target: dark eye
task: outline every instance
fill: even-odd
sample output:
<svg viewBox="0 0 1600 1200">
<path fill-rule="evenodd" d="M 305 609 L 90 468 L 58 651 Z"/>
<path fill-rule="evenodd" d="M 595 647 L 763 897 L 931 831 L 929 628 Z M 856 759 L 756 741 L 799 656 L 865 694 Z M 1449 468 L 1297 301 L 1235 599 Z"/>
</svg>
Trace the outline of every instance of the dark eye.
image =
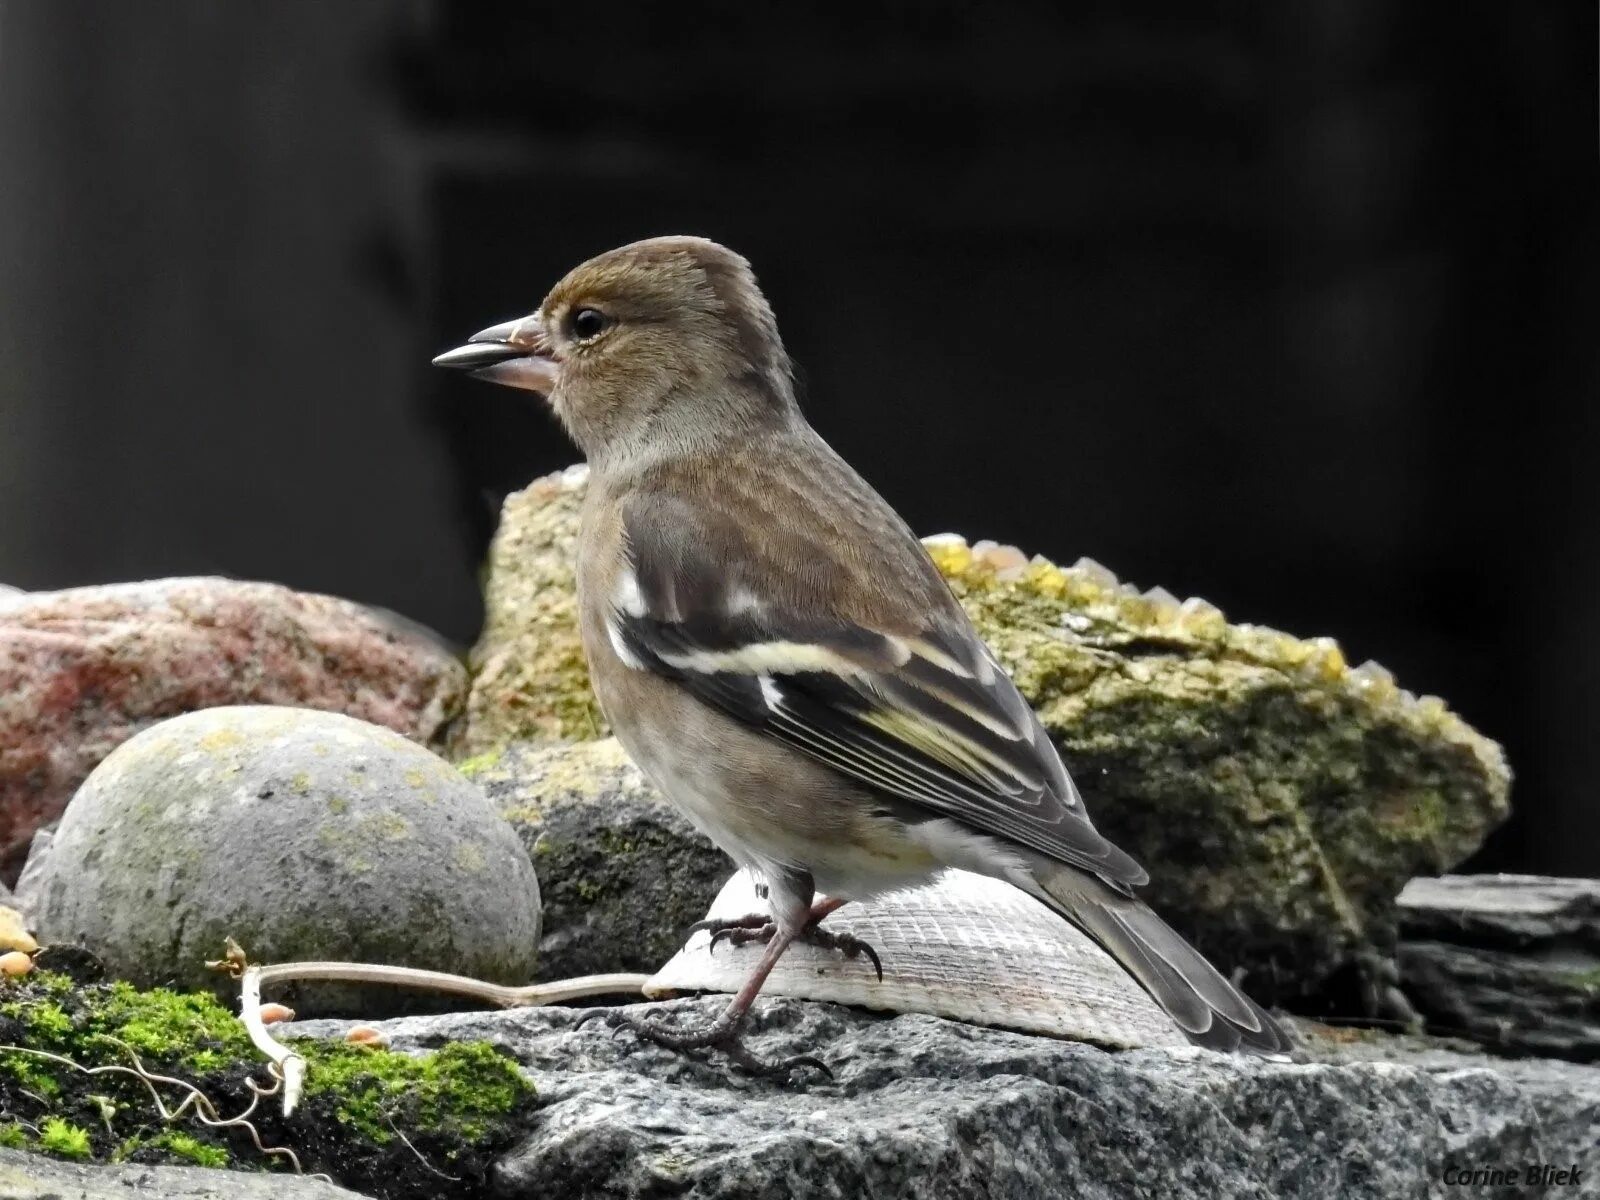
<svg viewBox="0 0 1600 1200">
<path fill-rule="evenodd" d="M 581 308 L 574 313 L 570 322 L 573 335 L 580 340 L 588 340 L 597 336 L 611 324 L 610 318 L 595 308 Z"/>
</svg>

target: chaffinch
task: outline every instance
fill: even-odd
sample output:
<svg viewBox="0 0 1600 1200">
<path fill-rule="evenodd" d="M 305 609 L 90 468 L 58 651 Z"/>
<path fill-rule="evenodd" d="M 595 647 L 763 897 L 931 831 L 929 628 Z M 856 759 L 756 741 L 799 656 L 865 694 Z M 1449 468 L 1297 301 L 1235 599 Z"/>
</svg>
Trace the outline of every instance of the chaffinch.
<svg viewBox="0 0 1600 1200">
<path fill-rule="evenodd" d="M 750 1066 L 785 1069 L 813 1059 L 759 1064 L 737 1039 L 744 1016 L 775 963 L 797 937 L 860 950 L 817 926 L 842 904 L 918 884 L 951 866 L 1000 878 L 1032 895 L 1101 944 L 1197 1044 L 1278 1054 L 1289 1046 L 1281 1029 L 1133 894 L 1147 872 L 1097 832 L 1055 748 L 1023 697 L 979 637 L 917 538 L 889 505 L 809 427 L 797 404 L 790 364 L 772 312 L 744 258 L 709 240 L 669 236 L 626 245 L 580 264 L 555 285 L 535 314 L 484 330 L 434 363 L 544 395 L 590 463 L 577 568 L 582 637 L 598 701 L 624 747 L 662 792 L 730 856 L 765 880 L 770 913 L 718 924 L 712 935 L 764 939 L 765 949 L 744 986 L 711 1025 L 692 1032 L 634 1020 L 638 1031 L 670 1047 L 719 1046 Z"/>
</svg>

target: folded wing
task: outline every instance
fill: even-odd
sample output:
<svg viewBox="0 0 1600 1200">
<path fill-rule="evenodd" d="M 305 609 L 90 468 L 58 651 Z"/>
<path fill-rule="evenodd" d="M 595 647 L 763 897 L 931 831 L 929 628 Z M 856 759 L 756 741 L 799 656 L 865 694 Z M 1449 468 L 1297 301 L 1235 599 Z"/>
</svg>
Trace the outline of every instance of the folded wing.
<svg viewBox="0 0 1600 1200">
<path fill-rule="evenodd" d="M 1097 833 L 1057 753 L 1029 706 L 954 604 L 937 604 L 920 627 L 890 631 L 821 614 L 839 607 L 819 604 L 810 613 L 737 536 L 699 536 L 681 520 L 665 522 L 642 506 L 625 513 L 629 563 L 608 615 L 608 631 L 615 651 L 628 665 L 664 676 L 730 716 L 906 806 L 1014 841 L 1047 857 L 1091 872 L 1121 893 L 1146 882 L 1143 868 Z"/>
</svg>

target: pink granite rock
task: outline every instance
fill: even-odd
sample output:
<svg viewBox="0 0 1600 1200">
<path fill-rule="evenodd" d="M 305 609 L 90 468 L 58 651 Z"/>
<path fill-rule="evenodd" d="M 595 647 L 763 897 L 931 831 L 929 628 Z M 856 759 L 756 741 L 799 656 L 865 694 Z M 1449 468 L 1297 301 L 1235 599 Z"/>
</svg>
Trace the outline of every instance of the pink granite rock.
<svg viewBox="0 0 1600 1200">
<path fill-rule="evenodd" d="M 295 591 L 280 585 L 213 578 L 180 578 L 37 593 L 0 594 L 0 875 L 13 880 L 35 829 L 58 816 L 80 783 L 111 749 L 155 722 L 187 711 L 237 704 L 277 704 L 336 711 L 390 728 L 421 743 L 430 743 L 462 705 L 466 672 L 447 647 L 418 627 L 346 600 Z"/>
</svg>

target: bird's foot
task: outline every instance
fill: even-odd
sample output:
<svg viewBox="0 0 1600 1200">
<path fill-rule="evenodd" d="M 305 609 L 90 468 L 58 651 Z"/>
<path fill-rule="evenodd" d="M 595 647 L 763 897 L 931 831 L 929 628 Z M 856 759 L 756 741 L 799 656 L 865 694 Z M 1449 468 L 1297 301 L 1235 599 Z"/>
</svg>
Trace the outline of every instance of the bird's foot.
<svg viewBox="0 0 1600 1200">
<path fill-rule="evenodd" d="M 833 1078 L 831 1070 L 819 1059 L 810 1055 L 798 1055 L 775 1059 L 763 1059 L 745 1045 L 740 1032 L 742 1019 L 728 1021 L 721 1018 L 697 1029 L 677 1029 L 659 1020 L 638 1016 L 615 1009 L 601 1009 L 585 1015 L 580 1025 L 592 1018 L 603 1020 L 615 1030 L 626 1028 L 642 1039 L 679 1052 L 707 1049 L 717 1049 L 750 1074 L 766 1078 L 787 1078 L 793 1071 L 810 1068 L 829 1080 Z"/>
<path fill-rule="evenodd" d="M 767 914 L 752 913 L 741 917 L 729 918 L 709 918 L 696 922 L 689 927 L 689 932 L 709 931 L 713 935 L 712 940 L 713 946 L 720 936 L 732 936 L 733 931 L 775 931 L 775 927 Z M 741 944 L 745 941 L 758 939 L 754 935 L 740 939 L 736 944 Z M 769 941 L 772 933 L 768 932 L 758 940 Z"/>
<path fill-rule="evenodd" d="M 822 948 L 835 950 L 852 960 L 864 955 L 872 962 L 879 983 L 883 981 L 883 970 L 880 957 L 872 945 L 850 933 L 829 931 L 812 924 L 797 939 Z"/>
<path fill-rule="evenodd" d="M 691 931 L 710 931 L 711 937 L 708 952 L 714 952 L 718 943 L 724 940 L 735 947 L 753 942 L 767 943 L 777 934 L 777 927 L 768 916 L 760 913 L 734 918 L 711 918 L 691 925 Z M 822 917 L 818 915 L 809 921 L 796 940 L 823 948 L 837 951 L 852 960 L 864 955 L 871 961 L 880 982 L 883 978 L 881 959 L 871 944 L 849 933 L 828 931 L 819 927 Z"/>
</svg>

